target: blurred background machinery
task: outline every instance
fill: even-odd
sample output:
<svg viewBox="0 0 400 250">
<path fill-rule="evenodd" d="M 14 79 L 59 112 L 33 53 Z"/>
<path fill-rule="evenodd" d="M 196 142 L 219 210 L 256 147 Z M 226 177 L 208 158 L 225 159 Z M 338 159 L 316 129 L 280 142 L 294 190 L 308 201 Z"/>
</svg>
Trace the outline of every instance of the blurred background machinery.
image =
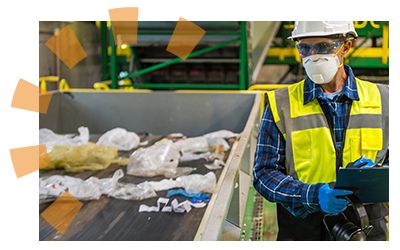
<svg viewBox="0 0 400 250">
<path fill-rule="evenodd" d="M 166 50 L 177 22 L 145 21 L 138 21 L 137 44 L 125 44 L 110 46 L 114 40 L 110 21 L 97 21 L 95 22 L 40 22 L 39 50 L 40 54 L 40 76 L 59 76 L 59 81 L 47 84 L 48 89 L 58 89 L 60 80 L 66 79 L 72 88 L 116 89 L 120 88 L 171 89 L 207 89 L 246 90 L 254 84 L 288 84 L 297 82 L 306 76 L 294 42 L 287 39 L 294 25 L 294 21 L 193 21 L 206 32 L 187 60 L 184 61 Z M 355 21 L 355 27 L 359 37 L 348 54 L 345 63 L 352 67 L 356 76 L 374 82 L 389 83 L 389 21 Z M 44 44 L 49 38 L 66 25 L 70 25 L 88 56 L 71 70 L 64 65 Z"/>
</svg>

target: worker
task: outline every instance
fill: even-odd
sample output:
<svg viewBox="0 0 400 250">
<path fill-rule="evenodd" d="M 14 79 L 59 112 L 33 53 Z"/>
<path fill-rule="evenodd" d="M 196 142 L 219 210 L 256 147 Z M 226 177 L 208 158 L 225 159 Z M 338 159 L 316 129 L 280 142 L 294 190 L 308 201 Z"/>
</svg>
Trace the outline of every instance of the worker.
<svg viewBox="0 0 400 250">
<path fill-rule="evenodd" d="M 356 78 L 348 65 L 343 64 L 345 55 L 349 52 L 353 41 L 358 36 L 351 21 L 296 21 L 290 39 L 297 42 L 297 48 L 307 75 L 304 80 L 285 88 L 267 92 L 265 110 L 262 117 L 255 155 L 253 174 L 253 186 L 268 201 L 277 203 L 277 217 L 279 230 L 276 240 L 333 240 L 329 227 L 324 221 L 327 216 L 332 219 L 343 212 L 348 220 L 356 225 L 360 226 L 354 211 L 348 204 L 348 201 L 339 197 L 353 193 L 346 190 L 335 190 L 328 185 L 335 181 L 338 169 L 356 161 L 364 154 L 376 164 L 389 165 L 389 123 L 388 119 L 389 91 L 387 85 L 370 83 Z M 385 217 L 388 213 L 382 203 L 364 205 L 371 223 L 374 227 L 368 235 L 367 240 L 386 240 L 387 231 Z"/>
</svg>

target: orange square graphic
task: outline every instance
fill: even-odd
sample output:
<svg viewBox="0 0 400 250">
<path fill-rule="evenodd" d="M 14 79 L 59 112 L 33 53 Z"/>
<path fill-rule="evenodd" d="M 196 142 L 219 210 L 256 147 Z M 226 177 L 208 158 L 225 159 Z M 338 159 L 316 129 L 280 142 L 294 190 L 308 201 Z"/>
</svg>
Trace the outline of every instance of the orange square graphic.
<svg viewBox="0 0 400 250">
<path fill-rule="evenodd" d="M 35 85 L 27 81 L 20 79 L 16 88 L 11 105 L 11 107 L 17 108 L 40 113 L 46 114 L 50 102 L 53 94 L 50 92 L 46 91 Z"/>
<path fill-rule="evenodd" d="M 47 152 L 46 144 L 40 144 L 42 145 L 38 145 L 39 151 L 39 169 L 41 169 L 51 165 L 51 163 L 48 155 Z"/>
<path fill-rule="evenodd" d="M 36 145 L 34 146 L 10 149 L 10 153 L 13 165 L 17 178 L 19 178 L 43 168 L 51 165 L 47 152 L 46 144 L 41 145 Z"/>
<path fill-rule="evenodd" d="M 86 57 L 88 57 L 69 25 L 62 29 L 53 36 L 45 43 L 58 57 L 62 61 L 71 69 L 73 67 L 80 61 Z"/>
<path fill-rule="evenodd" d="M 186 60 L 189 55 L 204 35 L 206 32 L 205 30 L 193 23 L 181 17 L 180 17 L 166 50 L 181 58 L 182 60 Z"/>
<path fill-rule="evenodd" d="M 119 8 L 109 9 L 110 22 L 111 21 L 136 21 L 137 23 L 138 19 L 138 12 L 139 8 L 137 7 L 125 7 L 123 8 Z"/>
<path fill-rule="evenodd" d="M 138 7 L 127 7 L 124 8 L 109 9 L 109 14 L 112 25 L 114 38 L 115 42 L 115 45 L 128 44 L 137 44 L 138 17 Z"/>
<path fill-rule="evenodd" d="M 62 195 L 49 206 L 46 210 L 41 213 L 41 216 L 52 226 L 58 231 L 63 234 L 67 229 L 83 205 L 83 204 L 67 191 L 65 191 Z"/>
<path fill-rule="evenodd" d="M 47 114 L 47 110 L 53 94 L 42 89 L 40 94 L 39 95 L 39 113 Z"/>
<path fill-rule="evenodd" d="M 129 21 L 114 21 L 113 23 L 112 21 L 114 39 L 115 45 L 130 44 L 137 44 L 137 22 Z"/>
</svg>

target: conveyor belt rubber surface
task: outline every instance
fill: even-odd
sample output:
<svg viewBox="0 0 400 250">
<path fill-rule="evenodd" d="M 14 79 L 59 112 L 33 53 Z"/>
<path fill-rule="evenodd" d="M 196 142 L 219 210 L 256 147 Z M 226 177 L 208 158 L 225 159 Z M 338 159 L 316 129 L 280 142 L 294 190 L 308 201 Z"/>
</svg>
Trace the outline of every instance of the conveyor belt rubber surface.
<svg viewBox="0 0 400 250">
<path fill-rule="evenodd" d="M 193 240 L 207 207 L 201 208 L 194 208 L 188 213 L 176 213 L 148 212 L 138 213 L 140 204 L 145 204 L 149 206 L 155 206 L 159 197 L 166 197 L 167 190 L 157 192 L 158 197 L 137 201 L 120 200 L 102 195 L 99 200 L 81 201 L 84 204 L 64 234 L 60 233 L 55 229 L 40 215 L 51 203 L 39 204 L 39 241 L 64 241 L 68 240 L 73 241 L 98 241 L 102 240 L 107 241 L 170 241 L 174 240 L 187 241 Z M 158 181 L 166 178 L 164 176 L 146 177 L 139 177 L 126 175 L 126 166 L 120 166 L 114 163 L 106 169 L 101 171 L 88 171 L 76 173 L 66 172 L 63 170 L 39 170 L 39 177 L 54 175 L 67 175 L 85 180 L 91 176 L 95 176 L 99 178 L 106 178 L 111 177 L 116 170 L 121 168 L 124 172 L 124 177 L 119 181 L 137 184 L 146 181 Z M 187 166 L 197 168 L 191 173 L 205 174 L 210 171 L 203 165 L 208 162 L 205 159 L 180 163 L 179 167 Z M 141 141 L 149 141 L 147 147 L 153 144 L 163 136 L 139 134 Z M 168 205 L 176 197 L 179 203 L 189 198 L 179 195 L 171 197 Z M 128 157 L 134 150 L 127 152 L 119 151 L 119 156 Z M 217 183 L 223 169 L 213 170 L 216 175 Z M 91 137 L 90 141 L 96 142 L 101 135 Z"/>
</svg>

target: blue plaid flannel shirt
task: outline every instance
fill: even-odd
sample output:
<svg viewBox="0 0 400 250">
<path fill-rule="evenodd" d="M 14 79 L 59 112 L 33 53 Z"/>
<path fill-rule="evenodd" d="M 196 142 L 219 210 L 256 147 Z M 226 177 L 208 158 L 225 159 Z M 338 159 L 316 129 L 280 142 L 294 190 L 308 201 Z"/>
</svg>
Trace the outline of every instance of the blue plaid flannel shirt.
<svg viewBox="0 0 400 250">
<path fill-rule="evenodd" d="M 309 214 L 317 211 L 321 211 L 318 201 L 318 194 L 320 187 L 325 183 L 311 184 L 307 184 L 297 180 L 286 174 L 285 163 L 285 141 L 280 134 L 272 117 L 268 104 L 267 103 L 262 119 L 256 148 L 253 172 L 253 183 L 256 190 L 266 199 L 271 202 L 279 203 L 295 216 L 304 218 Z M 333 129 L 337 147 L 341 147 L 343 134 L 347 116 L 352 100 L 359 100 L 357 89 L 356 81 L 350 66 L 344 65 L 346 71 L 348 76 L 345 86 L 332 100 L 327 99 L 324 94 L 321 87 L 313 82 L 310 78 L 306 77 L 304 84 L 304 105 L 317 97 L 320 101 L 321 107 L 327 116 L 327 120 Z M 388 164 L 389 160 L 388 151 L 384 164 Z"/>
</svg>

